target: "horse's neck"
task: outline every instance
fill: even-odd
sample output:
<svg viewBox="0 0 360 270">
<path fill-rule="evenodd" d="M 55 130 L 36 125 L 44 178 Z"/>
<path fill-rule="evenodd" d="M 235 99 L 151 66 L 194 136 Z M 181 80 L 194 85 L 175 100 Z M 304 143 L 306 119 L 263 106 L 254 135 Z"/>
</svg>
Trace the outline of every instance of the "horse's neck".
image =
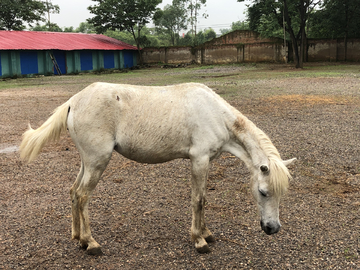
<svg viewBox="0 0 360 270">
<path fill-rule="evenodd" d="M 233 154 L 241 159 L 246 163 L 248 167 L 256 167 L 264 164 L 268 164 L 268 158 L 261 144 L 261 141 L 258 133 L 258 129 L 252 122 L 242 115 L 240 115 L 235 122 L 234 125 L 237 128 L 233 128 L 234 140 L 236 147 L 236 152 Z"/>
<path fill-rule="evenodd" d="M 241 138 L 240 139 L 245 151 L 247 152 L 253 166 L 259 166 L 268 163 L 268 159 L 266 154 L 260 144 L 259 140 L 255 137 L 253 133 L 249 132 L 242 134 L 237 138 Z"/>
</svg>

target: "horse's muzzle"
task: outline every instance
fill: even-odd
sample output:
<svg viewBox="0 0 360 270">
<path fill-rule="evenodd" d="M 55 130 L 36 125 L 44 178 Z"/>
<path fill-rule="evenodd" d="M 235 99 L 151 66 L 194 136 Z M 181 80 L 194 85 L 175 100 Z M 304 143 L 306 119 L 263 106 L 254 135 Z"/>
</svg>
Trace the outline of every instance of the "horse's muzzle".
<svg viewBox="0 0 360 270">
<path fill-rule="evenodd" d="M 262 230 L 268 235 L 274 234 L 278 232 L 280 229 L 281 225 L 277 222 L 269 222 L 265 223 L 261 220 L 260 222 Z"/>
</svg>

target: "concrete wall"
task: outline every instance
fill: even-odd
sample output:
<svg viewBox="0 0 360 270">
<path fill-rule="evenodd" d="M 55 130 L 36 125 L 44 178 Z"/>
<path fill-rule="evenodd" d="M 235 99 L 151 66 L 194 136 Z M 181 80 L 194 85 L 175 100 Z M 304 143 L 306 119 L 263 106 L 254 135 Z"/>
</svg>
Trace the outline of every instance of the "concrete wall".
<svg viewBox="0 0 360 270">
<path fill-rule="evenodd" d="M 309 62 L 314 61 L 351 61 L 360 62 L 360 39 L 350 39 L 347 41 L 346 58 L 345 55 L 345 43 L 344 39 L 308 39 L 308 47 L 307 56 Z"/>
<path fill-rule="evenodd" d="M 246 30 L 238 30 L 207 42 L 197 47 L 177 47 L 143 48 L 142 53 L 143 59 L 145 64 L 156 63 L 178 64 L 194 62 L 200 64 L 219 64 L 245 62 L 280 62 L 284 60 L 283 40 L 276 38 L 261 38 L 259 34 L 255 32 Z"/>
<path fill-rule="evenodd" d="M 284 50 L 284 44 L 282 39 L 274 38 L 261 38 L 257 32 L 238 30 L 207 42 L 197 47 L 179 47 L 143 48 L 142 53 L 145 64 L 158 63 L 177 64 L 194 62 L 200 64 L 219 64 L 249 62 L 283 62 L 286 60 L 285 56 L 292 60 L 291 47 L 289 56 L 289 44 Z M 307 61 L 360 61 L 360 39 L 349 39 L 347 43 L 347 51 L 345 59 L 345 45 L 343 39 L 337 39 L 333 40 L 327 39 L 308 39 Z"/>
<path fill-rule="evenodd" d="M 145 48 L 142 50 L 142 54 L 144 62 L 145 63 L 169 63 L 173 64 L 188 63 L 192 62 L 194 60 L 194 56 L 192 52 L 192 48 L 190 47 L 163 47 L 157 48 L 158 47 L 151 48 L 153 47 L 149 48 Z"/>
<path fill-rule="evenodd" d="M 238 62 L 239 56 L 239 51 L 237 47 L 233 45 L 224 45 L 222 46 L 209 46 L 202 48 L 200 48 L 200 60 L 197 61 L 201 63 L 202 64 L 215 64 L 230 63 L 234 63 Z"/>
<path fill-rule="evenodd" d="M 258 43 L 254 44 L 241 44 L 234 45 L 230 44 L 220 45 L 212 45 L 197 47 L 175 47 L 167 48 L 163 47 L 159 48 L 143 48 L 142 53 L 143 59 L 145 64 L 160 63 L 173 64 L 177 64 L 194 62 L 200 64 L 223 64 L 230 63 L 253 62 L 280 62 L 284 61 L 283 48 L 283 44 L 275 43 Z"/>
</svg>

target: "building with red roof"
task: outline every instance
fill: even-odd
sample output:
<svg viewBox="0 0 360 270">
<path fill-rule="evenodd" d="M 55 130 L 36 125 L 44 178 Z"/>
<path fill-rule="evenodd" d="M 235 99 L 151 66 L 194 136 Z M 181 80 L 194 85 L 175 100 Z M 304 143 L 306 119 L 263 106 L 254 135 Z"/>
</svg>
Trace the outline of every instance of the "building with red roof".
<svg viewBox="0 0 360 270">
<path fill-rule="evenodd" d="M 137 48 L 121 41 L 103 35 L 95 34 L 72 33 L 62 32 L 45 32 L 23 31 L 0 31 L 0 77 L 30 76 L 36 74 L 48 75 L 57 74 L 75 74 L 81 72 L 85 72 L 98 71 L 106 69 L 115 69 L 130 68 L 137 64 Z"/>
</svg>

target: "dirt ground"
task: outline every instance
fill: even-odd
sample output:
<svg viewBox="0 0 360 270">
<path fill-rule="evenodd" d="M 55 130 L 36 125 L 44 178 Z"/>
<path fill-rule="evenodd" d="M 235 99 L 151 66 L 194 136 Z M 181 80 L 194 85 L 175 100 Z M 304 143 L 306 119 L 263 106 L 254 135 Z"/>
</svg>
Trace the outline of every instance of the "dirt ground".
<svg viewBox="0 0 360 270">
<path fill-rule="evenodd" d="M 128 74 L 91 76 L 86 75 L 14 80 L 16 87 L 7 87 L 10 81 L 0 82 L 0 269 L 360 269 L 360 66 L 355 67 L 356 71 L 339 75 L 289 76 L 289 65 L 263 70 L 245 70 L 241 67 L 198 69 L 187 67 L 180 72 L 172 70 L 136 71 Z M 131 82 L 130 78 L 139 77 L 139 83 L 150 84 L 155 80 L 149 74 L 171 75 L 175 79 L 189 75 L 186 80 L 203 82 L 219 93 L 269 135 L 284 159 L 298 157 L 296 163 L 289 168 L 293 176 L 288 192 L 281 201 L 280 216 L 282 228 L 278 234 L 268 236 L 261 230 L 256 207 L 249 191 L 249 173 L 241 161 L 228 154 L 223 155 L 212 163 L 207 189 L 206 220 L 217 241 L 210 245 L 211 253 L 198 255 L 190 239 L 189 232 L 191 222 L 190 199 L 190 173 L 188 160 L 176 160 L 168 163 L 155 165 L 139 164 L 115 154 L 94 193 L 90 206 L 90 219 L 94 238 L 102 245 L 103 256 L 87 256 L 76 242 L 71 240 L 71 211 L 69 191 L 81 164 L 78 153 L 67 133 L 58 143 L 48 145 L 34 163 L 26 164 L 22 163 L 16 150 L 29 121 L 34 128 L 40 126 L 55 108 L 93 81 L 112 81 Z M 247 72 L 253 79 L 243 80 L 240 75 Z M 231 86 L 239 92 L 227 91 Z"/>
</svg>

